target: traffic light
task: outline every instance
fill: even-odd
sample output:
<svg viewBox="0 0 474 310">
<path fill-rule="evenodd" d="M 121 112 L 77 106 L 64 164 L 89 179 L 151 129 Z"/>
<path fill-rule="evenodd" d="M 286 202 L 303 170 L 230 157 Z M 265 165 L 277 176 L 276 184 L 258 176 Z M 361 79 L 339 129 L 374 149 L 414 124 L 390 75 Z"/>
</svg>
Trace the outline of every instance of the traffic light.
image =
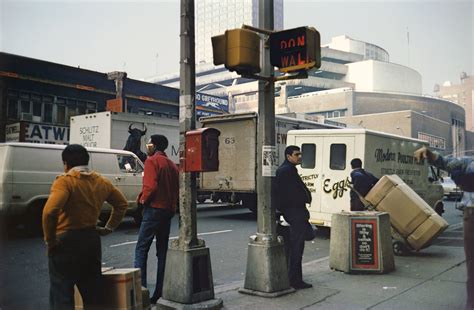
<svg viewBox="0 0 474 310">
<path fill-rule="evenodd" d="M 321 58 L 320 35 L 318 31 L 312 27 L 299 27 L 297 28 L 275 32 L 270 35 L 270 61 L 272 65 L 278 67 L 281 72 L 292 72 L 311 69 L 315 67 L 318 68 L 321 66 Z"/>
<path fill-rule="evenodd" d="M 212 37 L 212 41 L 214 64 L 217 65 L 224 64 L 227 69 L 231 71 L 235 71 L 240 74 L 253 74 L 261 72 L 260 63 L 260 38 L 258 34 L 250 30 L 244 29 L 233 29 L 231 30 L 226 30 L 225 34 Z"/>
</svg>

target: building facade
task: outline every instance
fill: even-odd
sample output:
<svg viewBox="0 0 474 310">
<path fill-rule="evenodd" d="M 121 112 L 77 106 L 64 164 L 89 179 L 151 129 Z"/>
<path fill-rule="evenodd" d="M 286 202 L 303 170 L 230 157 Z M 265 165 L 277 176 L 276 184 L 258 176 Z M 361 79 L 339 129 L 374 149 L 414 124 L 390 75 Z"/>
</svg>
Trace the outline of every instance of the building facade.
<svg viewBox="0 0 474 310">
<path fill-rule="evenodd" d="M 460 84 L 453 84 L 449 81 L 440 86 L 436 84 L 434 90 L 436 95 L 440 98 L 454 102 L 465 110 L 466 116 L 465 120 L 466 134 L 466 138 L 467 142 L 466 146 L 466 150 L 474 151 L 474 104 L 473 100 L 474 96 L 474 76 L 471 76 L 464 72 L 460 74 Z"/>
<path fill-rule="evenodd" d="M 196 63 L 213 63 L 211 37 L 222 34 L 229 29 L 241 28 L 242 24 L 259 27 L 259 0 L 201 0 L 196 2 L 195 12 L 196 52 Z M 283 0 L 274 0 L 274 28 L 277 30 L 283 29 Z"/>
<path fill-rule="evenodd" d="M 35 130 L 35 135 L 42 138 L 37 142 L 56 143 L 68 143 L 67 133 L 69 126 L 69 120 L 71 116 L 105 111 L 108 103 L 120 98 L 122 112 L 151 115 L 179 119 L 179 90 L 168 87 L 126 78 L 126 73 L 112 74 L 107 74 L 5 53 L 0 53 L 0 141 L 5 142 L 7 125 L 21 122 L 25 123 L 30 130 Z M 119 77 L 114 78 L 114 74 Z"/>
</svg>

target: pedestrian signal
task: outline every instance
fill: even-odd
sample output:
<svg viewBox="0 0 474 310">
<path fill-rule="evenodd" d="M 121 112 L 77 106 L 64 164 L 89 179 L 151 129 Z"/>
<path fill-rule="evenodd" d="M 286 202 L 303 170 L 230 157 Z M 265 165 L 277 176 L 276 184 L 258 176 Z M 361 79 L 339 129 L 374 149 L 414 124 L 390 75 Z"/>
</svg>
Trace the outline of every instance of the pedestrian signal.
<svg viewBox="0 0 474 310">
<path fill-rule="evenodd" d="M 320 35 L 318 31 L 312 27 L 299 27 L 293 29 L 285 30 L 272 33 L 269 38 L 270 44 L 270 61 L 272 65 L 278 67 L 281 72 L 292 72 L 311 69 L 315 67 L 318 68 L 321 66 L 321 58 Z"/>
</svg>

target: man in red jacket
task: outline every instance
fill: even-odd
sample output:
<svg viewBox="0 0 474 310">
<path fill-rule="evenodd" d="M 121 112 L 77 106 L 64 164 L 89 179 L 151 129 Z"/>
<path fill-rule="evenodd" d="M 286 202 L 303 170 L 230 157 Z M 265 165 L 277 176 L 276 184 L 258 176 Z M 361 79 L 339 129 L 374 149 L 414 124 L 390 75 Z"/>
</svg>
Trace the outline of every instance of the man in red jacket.
<svg viewBox="0 0 474 310">
<path fill-rule="evenodd" d="M 147 286 L 147 259 L 149 250 L 155 236 L 156 236 L 157 273 L 155 290 L 149 302 L 154 304 L 161 296 L 163 287 L 163 283 L 171 220 L 175 213 L 178 202 L 179 190 L 179 172 L 177 167 L 167 156 L 164 151 L 168 146 L 168 141 L 166 137 L 162 135 L 152 135 L 147 146 L 149 156 L 145 163 L 142 191 L 138 197 L 138 202 L 144 206 L 143 213 L 143 219 L 140 227 L 138 239 L 135 251 L 135 267 L 141 269 L 141 274 L 142 286 Z"/>
</svg>

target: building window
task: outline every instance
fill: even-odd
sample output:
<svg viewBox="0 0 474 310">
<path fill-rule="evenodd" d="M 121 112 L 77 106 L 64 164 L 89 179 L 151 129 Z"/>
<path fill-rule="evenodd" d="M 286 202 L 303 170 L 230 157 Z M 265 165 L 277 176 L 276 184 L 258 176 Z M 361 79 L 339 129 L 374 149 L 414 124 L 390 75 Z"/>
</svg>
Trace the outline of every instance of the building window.
<svg viewBox="0 0 474 310">
<path fill-rule="evenodd" d="M 66 107 L 62 105 L 58 105 L 57 108 L 57 123 L 61 124 L 65 124 L 66 122 Z"/>
<path fill-rule="evenodd" d="M 44 110 L 43 121 L 48 123 L 52 123 L 53 121 L 53 105 L 49 103 L 45 103 L 44 106 Z"/>
<path fill-rule="evenodd" d="M 8 99 L 8 118 L 11 119 L 18 119 L 18 100 L 16 99 Z"/>
<path fill-rule="evenodd" d="M 446 141 L 444 138 L 436 136 L 421 132 L 418 132 L 418 139 L 423 140 L 428 142 L 430 147 L 431 147 L 444 150 L 446 149 Z"/>
</svg>

